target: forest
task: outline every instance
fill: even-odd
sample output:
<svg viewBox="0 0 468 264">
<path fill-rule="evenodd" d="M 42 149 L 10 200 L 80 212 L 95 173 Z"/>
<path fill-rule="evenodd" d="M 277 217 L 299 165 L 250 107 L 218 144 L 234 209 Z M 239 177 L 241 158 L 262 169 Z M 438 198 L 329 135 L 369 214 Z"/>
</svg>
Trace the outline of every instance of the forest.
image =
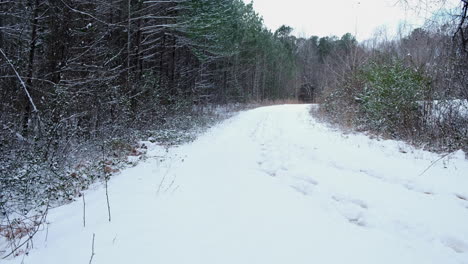
<svg viewBox="0 0 468 264">
<path fill-rule="evenodd" d="M 0 68 L 1 103 L 0 116 L 0 142 L 1 190 L 0 203 L 3 213 L 10 211 L 5 208 L 21 209 L 26 212 L 51 200 L 73 197 L 83 184 L 82 177 L 70 176 L 78 165 L 89 168 L 86 184 L 101 176 L 104 157 L 116 152 L 126 152 L 135 139 L 159 129 L 192 125 L 189 117 L 198 115 L 192 111 L 208 104 L 259 101 L 267 99 L 294 97 L 295 65 L 295 44 L 289 27 L 283 27 L 272 33 L 263 26 L 261 17 L 248 5 L 239 0 L 189 0 L 185 1 L 99 0 L 61 0 L 5 1 L 0 1 L 0 49 L 2 54 Z"/>
<path fill-rule="evenodd" d="M 434 151 L 468 150 L 468 111 L 460 111 L 468 99 L 468 22 L 466 18 L 468 1 L 462 0 L 454 15 L 435 21 L 428 21 L 424 27 L 408 30 L 402 28 L 397 38 L 378 33 L 373 39 L 360 42 L 350 33 L 339 36 L 314 36 L 303 38 L 295 36 L 291 27 L 284 25 L 275 30 L 266 29 L 260 14 L 254 11 L 252 3 L 246 4 L 240 0 L 0 0 L 0 214 L 4 216 L 13 214 L 25 216 L 32 211 L 47 208 L 68 202 L 95 181 L 108 179 L 113 171 L 108 166 L 111 159 L 134 152 L 134 145 L 139 139 L 163 132 L 170 139 L 172 131 L 188 129 L 198 122 L 203 122 L 204 109 L 211 105 L 244 104 L 289 99 L 321 104 L 318 112 L 324 120 L 352 130 L 367 131 L 388 138 L 404 140 Z"/>
</svg>

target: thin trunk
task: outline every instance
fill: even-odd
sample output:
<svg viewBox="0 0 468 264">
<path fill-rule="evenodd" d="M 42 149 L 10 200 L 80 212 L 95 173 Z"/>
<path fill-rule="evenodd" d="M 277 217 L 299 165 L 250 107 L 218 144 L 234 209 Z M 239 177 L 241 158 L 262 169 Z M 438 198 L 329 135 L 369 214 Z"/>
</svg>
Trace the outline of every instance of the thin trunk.
<svg viewBox="0 0 468 264">
<path fill-rule="evenodd" d="M 142 38 L 142 34 L 141 29 L 142 20 L 140 17 L 137 21 L 136 41 L 136 64 L 138 68 L 138 79 L 141 79 L 143 72 L 143 64 L 141 47 Z M 140 1 L 138 6 L 138 10 L 139 12 L 142 8 L 143 1 Z"/>
<path fill-rule="evenodd" d="M 266 79 L 267 69 L 266 60 L 266 56 L 264 53 L 263 58 L 263 68 L 262 81 L 261 96 L 261 100 L 264 100 L 265 98 L 265 93 Z"/>
<path fill-rule="evenodd" d="M 34 71 L 34 63 L 36 47 L 37 39 L 37 25 L 38 19 L 37 21 L 38 12 L 39 0 L 35 0 L 33 10 L 33 16 L 31 20 L 31 35 L 29 49 L 29 55 L 27 69 L 27 75 L 26 86 L 30 88 L 33 84 L 32 78 Z M 23 135 L 27 135 L 28 131 L 28 125 L 32 115 L 31 106 L 29 102 L 30 98 L 25 98 L 26 100 L 23 119 Z M 31 97 L 32 95 L 28 96 Z"/>
<path fill-rule="evenodd" d="M 131 53 L 130 55 L 131 49 L 131 0 L 128 0 L 128 15 L 127 34 L 127 84 L 126 82 L 127 87 L 127 91 L 131 90 L 130 89 L 130 65 Z"/>
<path fill-rule="evenodd" d="M 176 65 L 176 48 L 177 40 L 175 36 L 173 36 L 173 44 L 171 56 L 171 60 L 170 79 L 170 88 L 172 92 L 170 93 L 173 95 L 177 95 L 177 92 L 175 84 Z"/>
<path fill-rule="evenodd" d="M 227 86 L 227 73 L 226 66 L 224 67 L 223 76 L 223 82 L 222 99 L 221 97 L 222 103 L 226 103 L 228 101 L 226 100 L 228 87 Z"/>
<path fill-rule="evenodd" d="M 4 44 L 4 36 L 3 30 L 0 30 L 0 47 L 5 47 Z M 3 19 L 4 21 L 4 15 L 0 15 L 0 28 L 3 28 L 4 24 Z M 4 4 L 4 0 L 0 0 L 0 13 L 2 13 L 4 12 L 3 8 Z"/>
<path fill-rule="evenodd" d="M 110 10 L 109 23 L 112 24 L 113 24 L 114 20 L 114 11 L 113 13 L 114 1 L 112 0 L 110 0 Z"/>
<path fill-rule="evenodd" d="M 166 37 L 164 32 L 162 32 L 163 36 L 161 50 L 160 60 L 159 67 L 159 89 L 163 88 L 162 87 L 163 72 L 164 64 L 163 66 L 164 60 L 166 40 Z"/>
</svg>

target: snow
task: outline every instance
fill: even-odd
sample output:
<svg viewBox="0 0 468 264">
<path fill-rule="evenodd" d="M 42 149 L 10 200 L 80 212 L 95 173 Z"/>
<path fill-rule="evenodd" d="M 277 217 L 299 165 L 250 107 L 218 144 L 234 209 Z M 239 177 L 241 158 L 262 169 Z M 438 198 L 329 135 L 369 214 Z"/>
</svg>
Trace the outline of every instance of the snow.
<svg viewBox="0 0 468 264">
<path fill-rule="evenodd" d="M 423 101 L 418 102 L 422 107 L 425 104 L 431 104 L 431 115 L 437 120 L 442 121 L 446 118 L 457 116 L 466 119 L 468 118 L 468 100 L 464 99 L 454 99 L 450 100 L 435 100 L 427 102 Z"/>
<path fill-rule="evenodd" d="M 147 141 L 149 159 L 112 177 L 108 185 L 112 219 L 109 223 L 104 186 L 97 185 L 85 192 L 86 208 L 86 227 L 83 227 L 83 202 L 79 199 L 72 203 L 50 211 L 46 228 L 35 236 L 33 249 L 26 255 L 9 259 L 4 263 L 89 263 L 92 251 L 92 239 L 95 234 L 93 263 L 204 263 L 400 263 L 468 263 L 468 163 L 462 150 L 445 157 L 411 147 L 402 142 L 372 139 L 362 134 L 344 134 L 316 121 L 309 113 L 311 105 L 283 105 L 259 108 L 243 112 L 212 128 L 193 143 L 167 149 Z"/>
</svg>

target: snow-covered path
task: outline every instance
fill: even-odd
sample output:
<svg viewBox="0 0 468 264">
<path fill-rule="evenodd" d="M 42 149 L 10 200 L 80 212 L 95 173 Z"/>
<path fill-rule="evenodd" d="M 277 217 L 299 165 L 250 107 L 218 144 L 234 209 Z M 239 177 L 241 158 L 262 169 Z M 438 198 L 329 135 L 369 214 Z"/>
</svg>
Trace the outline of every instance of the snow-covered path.
<svg viewBox="0 0 468 264">
<path fill-rule="evenodd" d="M 256 109 L 244 112 L 218 125 L 194 142 L 168 151 L 156 146 L 150 147 L 149 156 L 167 156 L 163 162 L 154 157 L 112 178 L 108 186 L 113 222 L 108 223 L 105 192 L 101 185 L 86 193 L 86 227 L 83 227 L 83 203 L 79 201 L 50 211 L 48 232 L 40 232 L 34 240 L 35 248 L 24 259 L 24 263 L 70 264 L 90 261 L 93 232 L 95 239 L 93 263 L 151 263 L 176 264 L 319 263 L 396 263 L 400 264 L 429 263 L 468 263 L 468 163 L 461 151 L 439 161 L 426 172 L 420 175 L 439 155 L 414 149 L 400 142 L 374 140 L 362 135 L 345 135 L 329 128 L 310 117 L 308 105 L 284 105 Z M 10 259 L 10 263 L 20 263 L 23 258 Z"/>
</svg>

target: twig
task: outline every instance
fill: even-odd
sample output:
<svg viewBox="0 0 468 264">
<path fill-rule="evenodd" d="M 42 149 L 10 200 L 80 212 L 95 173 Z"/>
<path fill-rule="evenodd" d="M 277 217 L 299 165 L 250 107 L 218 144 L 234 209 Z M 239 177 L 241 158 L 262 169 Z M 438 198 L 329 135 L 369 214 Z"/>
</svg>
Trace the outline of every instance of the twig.
<svg viewBox="0 0 468 264">
<path fill-rule="evenodd" d="M 44 223 L 46 224 L 46 232 L 45 241 L 47 244 L 48 236 L 49 228 L 49 224 L 48 223 Z"/>
<path fill-rule="evenodd" d="M 164 181 L 167 174 L 167 172 L 163 177 L 158 187 L 157 194 L 158 196 L 159 194 Z"/>
<path fill-rule="evenodd" d="M 170 162 L 169 166 L 166 171 L 158 187 L 157 194 L 158 195 L 159 195 L 163 184 L 165 180 L 167 175 L 168 175 L 169 171 L 172 166 L 172 158 L 171 160 L 171 164 Z"/>
<path fill-rule="evenodd" d="M 0 53 L 3 55 L 7 62 L 13 70 L 14 71 L 22 86 L 33 108 L 33 112 L 38 112 L 38 110 L 27 88 L 25 83 L 12 63 L 1 48 L 0 49 Z"/>
<path fill-rule="evenodd" d="M 178 185 L 172 190 L 172 194 L 173 194 L 177 191 L 180 186 Z"/>
<path fill-rule="evenodd" d="M 124 26 L 116 24 L 110 23 L 108 23 L 96 17 L 89 13 L 87 13 L 83 11 L 73 8 L 66 3 L 65 1 L 61 0 L 61 1 L 66 7 L 72 11 L 82 15 L 88 16 L 89 17 L 107 26 L 111 26 L 124 27 Z"/>
<path fill-rule="evenodd" d="M 83 199 L 83 227 L 86 227 L 86 209 L 85 196 L 83 192 L 82 196 L 83 194 L 82 199 L 83 197 L 82 201 Z"/>
<path fill-rule="evenodd" d="M 89 262 L 89 264 L 91 264 L 94 256 L 95 254 L 94 249 L 95 233 L 93 233 L 92 244 L 92 252 Z"/>
<path fill-rule="evenodd" d="M 105 186 L 106 198 L 108 213 L 108 219 L 110 223 L 111 221 L 111 211 L 109 198 L 108 191 L 108 179 L 110 176 L 109 174 L 108 176 L 105 170 L 105 166 L 103 166 L 103 170 L 105 182 Z M 101 146 L 102 150 L 102 161 L 104 162 L 105 159 L 104 144 Z"/>
<path fill-rule="evenodd" d="M 167 188 L 166 187 L 165 193 L 172 187 L 175 182 L 175 181 L 177 177 L 177 176 L 176 174 Z"/>
<path fill-rule="evenodd" d="M 48 213 L 48 206 L 47 208 L 43 214 L 39 223 L 34 231 L 30 234 L 29 235 L 28 239 L 13 249 L 10 253 L 5 256 L 2 257 L 2 259 L 6 259 L 7 258 L 13 254 L 19 249 L 32 240 L 35 235 L 39 230 L 41 225 L 44 221 Z"/>
<path fill-rule="evenodd" d="M 9 218 L 8 212 L 7 214 L 6 212 L 5 216 L 7 221 L 7 227 L 8 229 L 9 227 L 11 234 L 14 234 L 14 232 L 12 224 Z M 15 247 L 16 247 L 16 244 L 14 238 L 11 242 L 12 246 Z M 3 204 L 0 204 L 2 208 L 2 211 L 7 212 L 6 208 L 5 208 Z"/>
<path fill-rule="evenodd" d="M 451 152 L 449 153 L 448 153 L 444 155 L 438 159 L 432 162 L 423 172 L 418 175 L 418 176 L 422 176 L 425 173 L 433 166 L 439 161 L 450 155 L 454 153 L 455 152 Z"/>
<path fill-rule="evenodd" d="M 105 182 L 106 196 L 107 203 L 108 213 L 109 222 L 111 222 L 111 211 L 109 198 L 108 191 L 108 180 L 106 176 Z"/>
</svg>

